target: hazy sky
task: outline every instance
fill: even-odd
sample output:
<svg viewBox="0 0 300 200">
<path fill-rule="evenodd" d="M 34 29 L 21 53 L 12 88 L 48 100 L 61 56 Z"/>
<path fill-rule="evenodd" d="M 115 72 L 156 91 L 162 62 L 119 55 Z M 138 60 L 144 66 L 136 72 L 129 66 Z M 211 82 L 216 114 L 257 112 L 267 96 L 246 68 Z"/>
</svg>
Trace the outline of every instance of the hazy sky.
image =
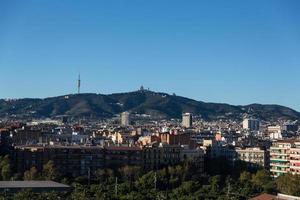
<svg viewBox="0 0 300 200">
<path fill-rule="evenodd" d="M 171 93 L 209 102 L 223 102 L 233 104 L 265 103 L 286 105 L 300 111 L 300 0 L 282 0 L 209 0 L 205 1 L 195 0 L 105 0 L 101 1 L 69 0 L 0 0 L 0 98 L 15 97 L 47 97 L 76 92 L 76 81 L 79 71 L 82 77 L 82 92 L 111 93 L 137 90 L 141 84 L 153 90 Z"/>
</svg>

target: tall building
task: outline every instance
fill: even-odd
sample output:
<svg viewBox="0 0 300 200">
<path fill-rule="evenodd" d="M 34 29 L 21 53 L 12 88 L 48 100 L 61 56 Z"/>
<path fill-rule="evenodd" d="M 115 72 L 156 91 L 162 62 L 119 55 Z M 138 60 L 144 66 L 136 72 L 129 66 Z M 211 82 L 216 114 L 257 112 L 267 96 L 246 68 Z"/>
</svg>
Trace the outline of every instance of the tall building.
<svg viewBox="0 0 300 200">
<path fill-rule="evenodd" d="M 270 171 L 272 176 L 276 178 L 277 177 L 283 174 L 289 173 L 296 174 L 300 175 L 300 141 L 294 140 L 282 140 L 274 143 L 270 149 L 270 167 L 271 165 Z"/>
<path fill-rule="evenodd" d="M 184 113 L 182 116 L 182 126 L 186 128 L 191 128 L 192 126 L 192 114 L 190 113 Z"/>
<path fill-rule="evenodd" d="M 255 131 L 259 131 L 260 125 L 260 124 L 259 120 L 250 118 L 245 118 L 243 121 L 243 128 L 244 130 Z"/>
<path fill-rule="evenodd" d="M 130 122 L 130 118 L 128 117 L 130 117 L 128 112 L 125 112 L 121 113 L 121 125 L 124 126 L 129 126 Z"/>
<path fill-rule="evenodd" d="M 298 125 L 297 124 L 289 123 L 285 123 L 282 127 L 282 131 L 289 132 L 297 132 L 298 130 Z"/>
</svg>

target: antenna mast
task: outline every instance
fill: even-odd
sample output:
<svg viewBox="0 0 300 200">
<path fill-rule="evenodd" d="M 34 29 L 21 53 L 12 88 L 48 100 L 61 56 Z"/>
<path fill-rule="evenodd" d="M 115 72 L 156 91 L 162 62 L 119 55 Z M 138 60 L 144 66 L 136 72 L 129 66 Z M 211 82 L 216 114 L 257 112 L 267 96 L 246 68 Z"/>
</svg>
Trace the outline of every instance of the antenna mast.
<svg viewBox="0 0 300 200">
<path fill-rule="evenodd" d="M 80 94 L 81 80 L 80 75 L 79 73 L 78 80 L 78 86 L 77 84 L 78 88 L 78 94 Z"/>
</svg>

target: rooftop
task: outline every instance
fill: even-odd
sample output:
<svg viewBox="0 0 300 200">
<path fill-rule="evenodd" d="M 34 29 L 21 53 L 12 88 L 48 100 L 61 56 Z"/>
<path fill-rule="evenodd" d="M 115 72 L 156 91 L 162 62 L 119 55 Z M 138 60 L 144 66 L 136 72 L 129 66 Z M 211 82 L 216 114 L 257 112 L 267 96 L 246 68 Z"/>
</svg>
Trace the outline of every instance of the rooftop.
<svg viewBox="0 0 300 200">
<path fill-rule="evenodd" d="M 279 200 L 277 197 L 277 196 L 272 195 L 268 194 L 262 194 L 258 196 L 251 199 L 252 200 Z"/>
</svg>

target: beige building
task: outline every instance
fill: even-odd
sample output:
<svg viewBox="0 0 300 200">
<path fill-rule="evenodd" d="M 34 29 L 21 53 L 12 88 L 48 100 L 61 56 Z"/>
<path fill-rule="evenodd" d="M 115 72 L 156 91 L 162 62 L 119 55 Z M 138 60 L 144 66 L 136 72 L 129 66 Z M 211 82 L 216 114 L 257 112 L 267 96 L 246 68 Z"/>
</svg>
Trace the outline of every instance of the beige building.
<svg viewBox="0 0 300 200">
<path fill-rule="evenodd" d="M 152 145 L 146 146 L 143 150 L 144 164 L 144 168 L 147 169 L 158 169 L 162 167 L 171 166 L 173 166 L 179 164 L 183 161 L 189 160 L 195 163 L 200 171 L 203 172 L 204 170 L 204 151 L 201 149 L 191 149 L 186 145 L 170 145 L 163 143 L 153 143 Z"/>
<path fill-rule="evenodd" d="M 128 112 L 125 112 L 121 113 L 121 125 L 124 126 L 129 126 L 130 124 L 130 116 Z"/>
<path fill-rule="evenodd" d="M 191 128 L 192 126 L 192 114 L 190 113 L 184 113 L 182 116 L 182 126 L 186 128 Z"/>
<path fill-rule="evenodd" d="M 247 163 L 253 167 L 262 167 L 267 168 L 269 167 L 268 160 L 268 155 L 267 151 L 259 149 L 260 148 L 248 148 L 244 149 L 236 149 L 236 151 L 238 159 Z"/>
<path fill-rule="evenodd" d="M 171 145 L 160 143 L 154 143 L 154 144 L 147 146 L 143 149 L 144 163 L 144 168 L 147 169 L 158 169 L 166 166 L 179 164 L 181 160 L 180 157 L 180 153 L 181 147 L 178 145 Z"/>
</svg>

